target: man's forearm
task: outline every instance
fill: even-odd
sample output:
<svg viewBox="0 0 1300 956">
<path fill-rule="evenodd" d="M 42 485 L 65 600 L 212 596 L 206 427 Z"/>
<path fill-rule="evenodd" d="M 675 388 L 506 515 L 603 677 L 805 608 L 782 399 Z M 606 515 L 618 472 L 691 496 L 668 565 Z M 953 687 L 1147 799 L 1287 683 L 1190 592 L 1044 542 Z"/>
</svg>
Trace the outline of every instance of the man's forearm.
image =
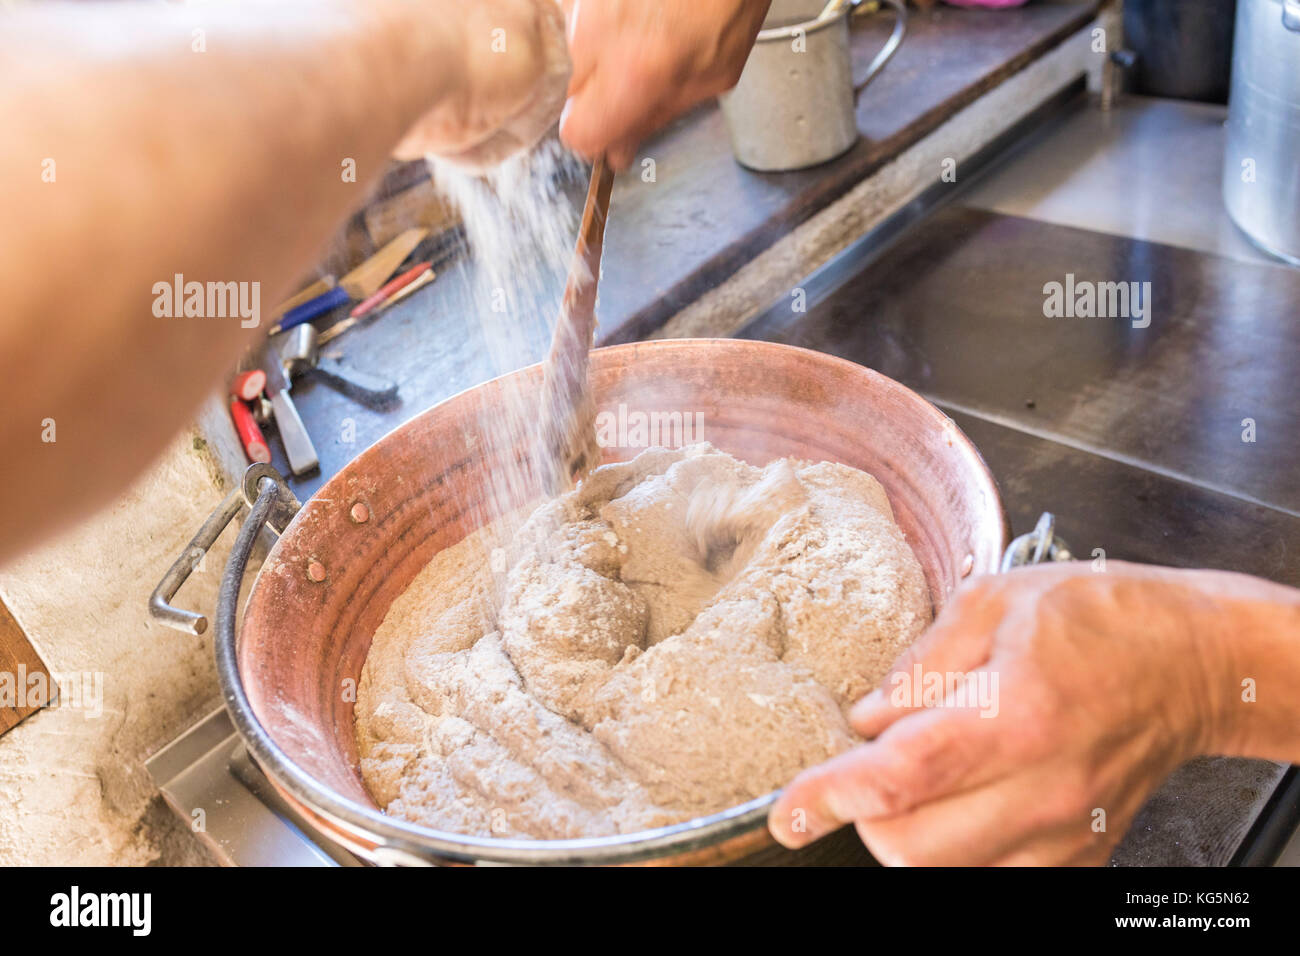
<svg viewBox="0 0 1300 956">
<path fill-rule="evenodd" d="M 1244 575 L 1213 571 L 1196 572 L 1200 592 L 1213 600 L 1217 610 L 1201 623 L 1207 630 L 1207 638 L 1220 649 L 1215 700 L 1210 704 L 1214 722 L 1206 749 L 1214 753 L 1300 763 L 1300 591 Z"/>
<path fill-rule="evenodd" d="M 181 274 L 186 281 L 250 283 L 267 311 L 322 252 L 322 242 L 361 200 L 404 130 L 456 80 L 461 52 L 453 0 L 294 0 L 178 8 L 134 3 L 37 7 L 5 17 L 0 32 L 0 114 L 6 126 L 0 157 L 0 208 L 5 218 L 4 256 L 0 256 L 0 379 L 7 387 L 7 409 L 0 423 L 6 465 L 0 471 L 0 500 L 5 501 L 0 562 L 40 532 L 108 500 L 175 432 L 253 334 L 241 316 L 158 317 L 154 287 Z M 355 163 L 356 182 L 343 175 L 344 163 Z"/>
</svg>

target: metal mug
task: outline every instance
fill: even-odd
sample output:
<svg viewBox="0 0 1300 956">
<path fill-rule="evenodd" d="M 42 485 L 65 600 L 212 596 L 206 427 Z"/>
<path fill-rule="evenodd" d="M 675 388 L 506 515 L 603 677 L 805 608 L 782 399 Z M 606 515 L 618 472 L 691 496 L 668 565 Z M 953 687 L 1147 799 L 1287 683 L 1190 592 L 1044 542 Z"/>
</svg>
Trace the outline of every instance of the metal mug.
<svg viewBox="0 0 1300 956">
<path fill-rule="evenodd" d="M 735 157 L 744 166 L 759 171 L 789 171 L 814 166 L 846 153 L 857 141 L 856 105 L 861 92 L 891 59 L 906 33 L 907 17 L 902 0 L 812 0 L 814 11 L 808 12 L 809 0 L 775 0 L 735 88 L 721 96 L 721 105 Z M 896 24 L 886 44 L 872 60 L 864 77 L 855 83 L 850 46 L 850 20 L 855 14 L 879 11 L 882 5 L 892 9 Z"/>
<path fill-rule="evenodd" d="M 1292 264 L 1300 265 L 1300 0 L 1241 0 L 1238 5 L 1223 177 L 1224 200 L 1232 219 L 1258 247 Z"/>
</svg>

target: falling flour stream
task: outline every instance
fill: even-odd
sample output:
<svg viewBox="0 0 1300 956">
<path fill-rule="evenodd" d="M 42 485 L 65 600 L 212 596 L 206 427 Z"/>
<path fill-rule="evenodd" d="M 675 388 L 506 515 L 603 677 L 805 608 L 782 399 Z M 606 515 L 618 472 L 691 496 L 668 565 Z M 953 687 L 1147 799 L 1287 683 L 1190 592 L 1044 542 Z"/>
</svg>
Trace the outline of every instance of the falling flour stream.
<svg viewBox="0 0 1300 956">
<path fill-rule="evenodd" d="M 531 364 L 538 360 L 524 328 L 540 316 L 548 319 L 548 339 L 560 309 L 560 289 L 571 259 L 578 214 L 563 187 L 583 176 L 583 164 L 551 138 L 527 153 L 508 160 L 482 175 L 431 158 L 430 165 L 436 187 L 461 215 L 466 245 L 477 267 L 469 291 L 469 304 L 480 324 L 484 344 L 493 369 L 499 376 Z M 493 406 L 480 423 L 481 439 L 497 448 L 525 448 L 547 440 L 557 424 L 540 416 L 535 396 L 508 384 L 500 406 Z M 512 456 L 504 456 L 509 465 L 495 470 L 475 507 L 482 507 L 484 524 L 495 517 L 514 514 L 536 497 L 536 477 Z"/>
</svg>

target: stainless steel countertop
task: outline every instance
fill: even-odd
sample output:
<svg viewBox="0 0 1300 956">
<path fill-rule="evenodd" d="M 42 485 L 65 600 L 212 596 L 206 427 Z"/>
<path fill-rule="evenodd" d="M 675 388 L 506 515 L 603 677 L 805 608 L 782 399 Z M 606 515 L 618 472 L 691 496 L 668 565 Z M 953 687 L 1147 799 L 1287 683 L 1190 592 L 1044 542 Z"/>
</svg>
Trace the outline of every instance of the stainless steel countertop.
<svg viewBox="0 0 1300 956">
<path fill-rule="evenodd" d="M 1001 213 L 1226 256 L 1248 262 L 1279 263 L 1253 245 L 1230 220 L 1222 201 L 1221 182 L 1226 108 L 1218 105 L 1130 96 L 1119 99 L 1111 111 L 1092 108 L 1074 114 L 1060 126 L 1030 144 L 1007 165 L 989 172 L 962 197 L 963 204 Z"/>
</svg>

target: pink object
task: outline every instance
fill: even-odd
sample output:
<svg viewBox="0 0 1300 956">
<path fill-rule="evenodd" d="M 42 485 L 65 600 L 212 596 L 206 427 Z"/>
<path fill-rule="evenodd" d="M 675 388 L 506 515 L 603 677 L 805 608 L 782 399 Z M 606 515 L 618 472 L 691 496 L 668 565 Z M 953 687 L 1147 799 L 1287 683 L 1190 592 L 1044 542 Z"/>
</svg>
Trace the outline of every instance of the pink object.
<svg viewBox="0 0 1300 956">
<path fill-rule="evenodd" d="M 266 372 L 255 369 L 240 373 L 231 384 L 230 392 L 232 396 L 251 402 L 261 394 L 266 384 Z"/>
<path fill-rule="evenodd" d="M 950 5 L 966 7 L 1003 8 L 1012 7 L 1024 5 L 1029 0 L 944 0 Z"/>
<path fill-rule="evenodd" d="M 271 463 L 271 453 L 262 433 L 249 408 L 245 403 L 237 398 L 232 398 L 230 404 L 231 415 L 237 432 L 247 456 L 252 463 Z"/>
</svg>

